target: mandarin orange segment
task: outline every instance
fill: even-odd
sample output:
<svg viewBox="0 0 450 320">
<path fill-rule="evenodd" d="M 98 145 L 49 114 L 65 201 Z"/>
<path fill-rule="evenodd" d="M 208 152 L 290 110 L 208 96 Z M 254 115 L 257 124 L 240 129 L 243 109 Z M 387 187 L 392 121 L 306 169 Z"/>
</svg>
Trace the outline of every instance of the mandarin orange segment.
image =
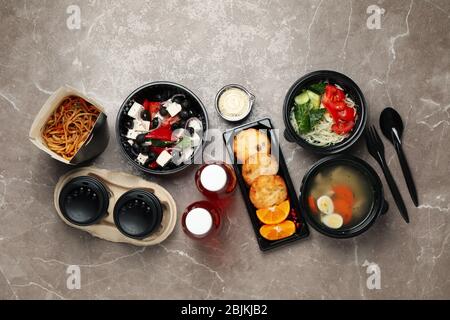
<svg viewBox="0 0 450 320">
<path fill-rule="evenodd" d="M 287 200 L 283 202 L 279 205 L 278 206 L 279 209 L 286 214 L 286 218 L 288 214 L 289 214 L 290 210 L 290 202 L 291 201 Z"/>
<path fill-rule="evenodd" d="M 286 220 L 290 212 L 290 205 L 289 200 L 286 200 L 279 205 L 268 208 L 260 209 L 256 211 L 257 216 L 260 221 L 265 224 L 269 225 L 273 225 L 278 224 Z"/>
<path fill-rule="evenodd" d="M 261 236 L 268 240 L 273 241 L 283 239 L 288 237 L 294 234 L 296 230 L 296 228 L 295 224 L 291 221 L 287 220 L 279 224 L 273 225 L 265 225 L 260 228 L 260 232 Z"/>
</svg>

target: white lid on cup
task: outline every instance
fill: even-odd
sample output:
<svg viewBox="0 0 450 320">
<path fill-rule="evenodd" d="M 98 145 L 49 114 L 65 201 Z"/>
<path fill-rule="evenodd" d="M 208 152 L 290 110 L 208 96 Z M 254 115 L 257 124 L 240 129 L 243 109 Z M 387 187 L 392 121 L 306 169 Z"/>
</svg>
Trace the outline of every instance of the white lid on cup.
<svg viewBox="0 0 450 320">
<path fill-rule="evenodd" d="M 223 189 L 226 185 L 228 179 L 227 174 L 225 170 L 222 166 L 213 164 L 206 167 L 202 170 L 200 177 L 200 181 L 203 187 L 207 190 L 211 192 L 217 192 Z"/>
<path fill-rule="evenodd" d="M 185 222 L 186 227 L 189 232 L 196 236 L 201 236 L 205 235 L 210 232 L 213 226 L 213 220 L 210 212 L 203 208 L 195 208 L 189 212 L 186 217 Z"/>
</svg>

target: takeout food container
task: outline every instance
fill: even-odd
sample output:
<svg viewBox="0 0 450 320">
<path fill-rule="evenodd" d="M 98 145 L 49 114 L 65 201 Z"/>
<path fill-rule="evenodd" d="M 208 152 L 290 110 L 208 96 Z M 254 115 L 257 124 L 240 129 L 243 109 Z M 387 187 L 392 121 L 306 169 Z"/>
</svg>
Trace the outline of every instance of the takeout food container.
<svg viewBox="0 0 450 320">
<path fill-rule="evenodd" d="M 277 135 L 269 118 L 265 118 L 260 120 L 239 126 L 233 129 L 227 131 L 222 135 L 234 169 L 236 173 L 237 178 L 247 209 L 260 249 L 265 251 L 279 247 L 283 245 L 303 239 L 309 236 L 309 231 L 302 212 L 299 207 L 298 198 L 293 185 L 283 154 L 280 147 Z M 294 219 L 296 224 L 296 230 L 294 234 L 286 238 L 274 241 L 270 241 L 264 238 L 260 233 L 260 229 L 263 225 L 259 220 L 256 213 L 256 209 L 250 200 L 249 193 L 250 188 L 247 185 L 243 177 L 242 166 L 236 159 L 233 146 L 234 142 L 234 137 L 241 132 L 248 129 L 264 130 L 270 140 L 272 149 L 277 151 L 271 154 L 276 155 L 279 165 L 278 175 L 284 179 L 287 188 L 288 196 L 290 203 L 291 213 L 287 220 Z"/>
<path fill-rule="evenodd" d="M 126 173 L 109 171 L 92 167 L 87 167 L 73 170 L 60 178 L 54 192 L 54 204 L 60 218 L 70 226 L 88 232 L 94 236 L 111 242 L 126 243 L 138 246 L 149 246 L 158 244 L 165 240 L 173 231 L 177 221 L 177 210 L 175 201 L 168 191 L 156 184 Z"/>
<path fill-rule="evenodd" d="M 335 71 L 323 70 L 319 70 L 305 75 L 295 82 L 289 90 L 285 98 L 283 109 L 283 118 L 285 126 L 284 136 L 288 142 L 296 143 L 300 146 L 305 149 L 321 155 L 329 155 L 341 153 L 355 144 L 363 133 L 365 128 L 368 117 L 368 107 L 364 96 L 361 90 L 355 82 L 345 75 Z M 290 120 L 290 113 L 294 105 L 294 98 L 311 85 L 325 80 L 331 84 L 336 84 L 343 88 L 344 90 L 355 103 L 358 116 L 356 120 L 355 126 L 349 137 L 339 143 L 325 147 L 316 146 L 309 143 L 297 134 Z"/>
<path fill-rule="evenodd" d="M 125 100 L 119 110 L 115 126 L 117 140 L 119 144 L 119 148 L 124 156 L 139 170 L 148 174 L 161 175 L 167 175 L 176 173 L 186 169 L 189 165 L 193 163 L 195 158 L 202 155 L 199 152 L 203 147 L 207 139 L 208 125 L 208 115 L 205 107 L 201 100 L 188 88 L 176 83 L 167 81 L 157 81 L 143 85 L 132 92 Z M 202 124 L 202 136 L 201 142 L 195 149 L 189 159 L 190 161 L 184 162 L 179 165 L 170 163 L 167 167 L 154 169 L 142 165 L 136 161 L 136 155 L 133 155 L 133 150 L 126 135 L 128 129 L 126 128 L 127 112 L 130 109 L 129 102 L 136 102 L 142 104 L 145 99 L 152 101 L 161 102 L 165 101 L 175 95 L 184 95 L 189 102 L 189 109 L 193 111 L 198 117 Z"/>
<path fill-rule="evenodd" d="M 55 159 L 63 163 L 73 165 L 77 165 L 92 159 L 102 153 L 107 147 L 109 140 L 109 133 L 107 123 L 107 116 L 103 107 L 98 102 L 75 89 L 69 86 L 63 86 L 51 95 L 37 114 L 29 131 L 29 138 L 32 143 Z M 70 160 L 65 159 L 48 148 L 42 137 L 42 132 L 48 120 L 55 110 L 58 108 L 65 98 L 71 96 L 78 96 L 91 104 L 100 111 L 98 118 L 91 132 L 81 147 L 72 159 Z"/>
<path fill-rule="evenodd" d="M 368 163 L 361 159 L 350 155 L 333 155 L 320 160 L 312 166 L 303 178 L 301 186 L 299 199 L 300 207 L 306 218 L 308 225 L 312 226 L 315 230 L 327 236 L 334 238 L 351 238 L 359 235 L 371 228 L 378 218 L 383 215 L 388 211 L 389 206 L 384 197 L 383 187 L 380 179 L 376 172 Z M 338 229 L 337 230 L 329 228 L 314 219 L 308 204 L 307 192 L 316 175 L 324 169 L 340 166 L 338 165 L 345 165 L 357 170 L 364 175 L 366 183 L 370 184 L 373 195 L 373 203 L 363 219 L 356 225 L 350 228 Z"/>
</svg>

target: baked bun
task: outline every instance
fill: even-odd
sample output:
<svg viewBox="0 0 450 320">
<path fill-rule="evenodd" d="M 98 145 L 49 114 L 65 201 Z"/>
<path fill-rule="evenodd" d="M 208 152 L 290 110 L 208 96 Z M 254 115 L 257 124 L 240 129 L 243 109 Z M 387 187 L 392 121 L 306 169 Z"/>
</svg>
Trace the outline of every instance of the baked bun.
<svg viewBox="0 0 450 320">
<path fill-rule="evenodd" d="M 248 129 L 241 132 L 234 137 L 233 147 L 238 163 L 243 164 L 247 158 L 257 153 L 262 153 L 269 154 L 270 152 L 271 144 L 267 135 L 259 130 L 253 129 Z"/>
<path fill-rule="evenodd" d="M 264 153 L 257 153 L 247 158 L 242 168 L 242 174 L 245 181 L 249 186 L 253 183 L 256 178 L 263 175 L 276 175 L 279 169 L 279 165 L 277 160 L 275 156 Z"/>
<path fill-rule="evenodd" d="M 279 204 L 287 199 L 288 197 L 287 187 L 283 178 L 279 176 L 271 176 L 263 175 L 256 178 L 252 184 L 250 189 L 250 193 L 249 197 L 254 206 L 258 209 L 262 209 L 271 207 Z"/>
</svg>

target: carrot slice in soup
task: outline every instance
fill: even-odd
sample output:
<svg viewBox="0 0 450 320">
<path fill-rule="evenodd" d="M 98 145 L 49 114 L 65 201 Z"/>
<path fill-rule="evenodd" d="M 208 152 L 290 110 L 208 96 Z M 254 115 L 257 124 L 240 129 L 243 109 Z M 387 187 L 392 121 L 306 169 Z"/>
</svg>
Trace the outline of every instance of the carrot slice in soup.
<svg viewBox="0 0 450 320">
<path fill-rule="evenodd" d="M 351 221 L 352 217 L 352 206 L 354 205 L 343 198 L 335 198 L 333 201 L 335 214 L 336 213 L 342 216 L 344 224 L 347 224 Z"/>
<path fill-rule="evenodd" d="M 313 214 L 317 214 L 318 213 L 318 209 L 316 203 L 316 202 L 313 196 L 309 196 L 308 199 L 308 204 L 310 209 Z"/>
<path fill-rule="evenodd" d="M 345 185 L 338 185 L 333 187 L 334 197 L 334 198 L 338 198 L 343 199 L 353 206 L 354 200 L 354 196 L 351 188 Z"/>
</svg>

